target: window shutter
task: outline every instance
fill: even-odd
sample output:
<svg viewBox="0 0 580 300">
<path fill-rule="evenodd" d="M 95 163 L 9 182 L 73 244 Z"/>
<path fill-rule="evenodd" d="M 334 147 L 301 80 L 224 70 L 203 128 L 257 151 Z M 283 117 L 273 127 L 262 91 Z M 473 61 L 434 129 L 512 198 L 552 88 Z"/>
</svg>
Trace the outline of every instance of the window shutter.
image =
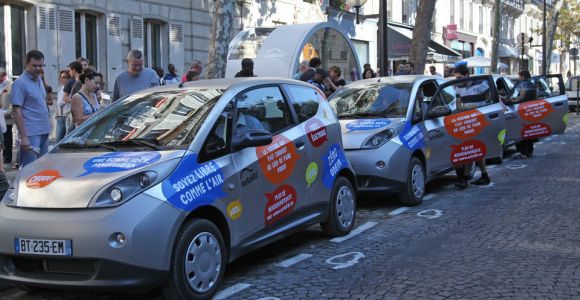
<svg viewBox="0 0 580 300">
<path fill-rule="evenodd" d="M 48 84 L 54 88 L 58 87 L 58 51 L 59 47 L 54 42 L 57 38 L 55 15 L 56 6 L 46 5 L 37 5 L 37 29 L 38 35 L 43 38 L 38 38 L 37 47 L 44 53 L 44 63 L 46 64 L 45 73 L 45 78 Z"/>
<path fill-rule="evenodd" d="M 143 52 L 144 48 L 144 25 L 143 18 L 133 16 L 130 21 L 130 43 L 131 49 L 137 49 Z"/>
<path fill-rule="evenodd" d="M 58 37 L 57 41 L 59 54 L 59 69 L 66 69 L 70 63 L 76 59 L 76 51 L 74 20 L 74 10 L 67 7 L 61 7 L 56 10 L 57 14 L 57 20 Z"/>
<path fill-rule="evenodd" d="M 107 52 L 107 85 L 106 89 L 108 92 L 112 92 L 114 88 L 114 83 L 117 76 L 123 69 L 123 61 L 124 53 L 122 53 L 122 44 L 121 31 L 120 24 L 121 24 L 119 15 L 111 14 L 107 14 L 107 47 L 106 45 Z"/>
<path fill-rule="evenodd" d="M 170 51 L 169 63 L 174 64 L 177 70 L 180 74 L 184 73 L 186 69 L 185 63 L 184 42 L 184 34 L 183 30 L 184 26 L 182 23 L 170 23 Z"/>
</svg>

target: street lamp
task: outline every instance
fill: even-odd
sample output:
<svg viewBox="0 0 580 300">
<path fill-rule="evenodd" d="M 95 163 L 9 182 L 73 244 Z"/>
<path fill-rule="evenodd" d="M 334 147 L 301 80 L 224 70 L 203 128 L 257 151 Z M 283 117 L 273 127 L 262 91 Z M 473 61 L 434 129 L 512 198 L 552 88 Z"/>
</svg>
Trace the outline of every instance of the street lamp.
<svg viewBox="0 0 580 300">
<path fill-rule="evenodd" d="M 359 17 L 359 13 L 360 7 L 361 7 L 366 4 L 367 0 L 346 0 L 347 4 L 350 6 L 355 8 L 356 18 L 356 24 L 360 24 Z"/>
</svg>

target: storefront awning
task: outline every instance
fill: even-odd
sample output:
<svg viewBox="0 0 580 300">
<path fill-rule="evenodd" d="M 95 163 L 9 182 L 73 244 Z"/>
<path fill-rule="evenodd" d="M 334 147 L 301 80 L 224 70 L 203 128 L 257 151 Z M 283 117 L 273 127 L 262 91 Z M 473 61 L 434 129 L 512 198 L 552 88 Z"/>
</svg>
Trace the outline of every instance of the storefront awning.
<svg viewBox="0 0 580 300">
<path fill-rule="evenodd" d="M 388 24 L 388 42 L 389 58 L 392 60 L 405 60 L 409 59 L 412 42 L 413 28 L 408 26 L 393 24 Z M 428 59 L 434 62 L 451 62 L 456 61 L 461 58 L 461 54 L 441 44 L 432 40 L 429 42 Z"/>
</svg>

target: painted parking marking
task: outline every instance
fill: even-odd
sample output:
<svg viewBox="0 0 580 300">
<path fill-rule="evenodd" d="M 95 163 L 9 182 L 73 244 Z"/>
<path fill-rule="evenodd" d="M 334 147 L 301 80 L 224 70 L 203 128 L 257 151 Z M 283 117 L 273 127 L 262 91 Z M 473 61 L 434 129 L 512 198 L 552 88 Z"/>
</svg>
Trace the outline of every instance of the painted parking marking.
<svg viewBox="0 0 580 300">
<path fill-rule="evenodd" d="M 528 166 L 524 164 L 518 165 L 520 164 L 515 164 L 517 165 L 509 165 L 505 167 L 512 170 L 527 168 L 526 167 Z"/>
<path fill-rule="evenodd" d="M 429 195 L 425 195 L 423 199 L 425 201 L 431 200 L 432 199 L 436 196 L 438 195 L 436 194 L 427 194 Z"/>
<path fill-rule="evenodd" d="M 275 265 L 277 266 L 287 268 L 296 264 L 309 258 L 313 256 L 312 254 L 304 254 L 304 253 L 285 260 Z"/>
<path fill-rule="evenodd" d="M 395 216 L 401 214 L 406 211 L 410 209 L 410 207 L 402 207 L 400 208 L 399 208 L 388 213 L 389 216 Z"/>
<path fill-rule="evenodd" d="M 554 177 L 555 180 L 560 181 L 571 182 L 580 183 L 580 178 L 566 177 Z"/>
<path fill-rule="evenodd" d="M 216 294 L 213 300 L 222 300 L 227 298 L 251 286 L 251 284 L 242 283 L 238 283 L 228 288 L 223 290 Z"/>
<path fill-rule="evenodd" d="M 346 253 L 334 256 L 330 258 L 329 258 L 325 261 L 327 264 L 334 265 L 333 268 L 334 270 L 343 269 L 350 267 L 358 263 L 361 259 L 365 257 L 364 253 L 358 252 L 348 252 L 350 253 Z"/>
<path fill-rule="evenodd" d="M 497 167 L 497 165 L 491 165 L 487 166 L 487 169 L 493 169 Z"/>
<path fill-rule="evenodd" d="M 375 222 L 370 221 L 362 225 L 351 231 L 348 235 L 340 237 L 337 237 L 330 240 L 331 242 L 340 243 L 349 239 L 373 227 L 377 225 L 377 223 Z"/>
<path fill-rule="evenodd" d="M 417 216 L 422 217 L 429 219 L 435 219 L 441 217 L 443 214 L 442 210 L 436 209 L 427 209 L 429 210 L 424 210 L 416 214 Z"/>
<path fill-rule="evenodd" d="M 280 298 L 274 297 L 264 297 L 262 298 L 257 299 L 259 300 L 281 300 Z"/>
</svg>

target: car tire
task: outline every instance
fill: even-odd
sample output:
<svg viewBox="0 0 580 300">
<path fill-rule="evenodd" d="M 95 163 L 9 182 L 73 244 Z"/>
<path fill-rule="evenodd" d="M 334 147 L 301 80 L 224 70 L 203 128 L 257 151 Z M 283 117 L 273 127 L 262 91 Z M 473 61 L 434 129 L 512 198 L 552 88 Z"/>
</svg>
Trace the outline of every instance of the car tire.
<svg viewBox="0 0 580 300">
<path fill-rule="evenodd" d="M 409 166 L 407 172 L 407 179 L 404 190 L 399 193 L 399 201 L 402 205 L 407 206 L 415 206 L 421 204 L 425 193 L 426 182 L 424 167 L 422 161 L 416 157 L 412 157 L 409 163 Z"/>
<path fill-rule="evenodd" d="M 322 230 L 331 237 L 343 236 L 349 233 L 353 228 L 356 215 L 356 193 L 351 182 L 344 177 L 338 177 L 334 183 L 328 208 L 329 208 L 328 217 L 326 221 L 321 223 Z"/>
<path fill-rule="evenodd" d="M 167 282 L 163 288 L 163 293 L 167 299 L 210 299 L 216 292 L 223 280 L 225 272 L 228 254 L 222 234 L 216 225 L 208 220 L 195 218 L 184 224 L 177 235 L 172 254 L 171 267 Z M 202 265 L 196 264 L 196 259 L 200 260 Z"/>
</svg>

